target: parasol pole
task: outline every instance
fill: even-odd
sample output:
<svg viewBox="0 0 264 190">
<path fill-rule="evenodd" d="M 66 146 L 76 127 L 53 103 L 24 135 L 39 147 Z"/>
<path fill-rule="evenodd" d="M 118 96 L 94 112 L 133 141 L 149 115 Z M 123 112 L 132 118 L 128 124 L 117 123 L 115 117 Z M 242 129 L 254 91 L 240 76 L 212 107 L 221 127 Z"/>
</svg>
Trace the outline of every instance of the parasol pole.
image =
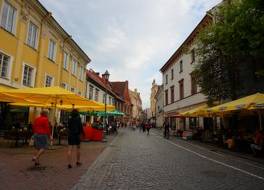
<svg viewBox="0 0 264 190">
<path fill-rule="evenodd" d="M 56 104 L 57 104 L 55 99 L 54 109 L 53 107 L 54 114 L 53 112 L 53 116 L 52 120 L 53 118 L 52 128 L 51 137 L 51 141 L 50 145 L 53 146 L 53 141 L 54 133 L 54 129 L 56 121 L 56 108 L 57 108 Z M 57 100 L 57 97 L 56 98 Z"/>
<path fill-rule="evenodd" d="M 261 110 L 258 110 L 257 113 L 258 113 L 259 121 L 259 128 L 261 131 L 262 127 L 262 119 Z"/>
</svg>

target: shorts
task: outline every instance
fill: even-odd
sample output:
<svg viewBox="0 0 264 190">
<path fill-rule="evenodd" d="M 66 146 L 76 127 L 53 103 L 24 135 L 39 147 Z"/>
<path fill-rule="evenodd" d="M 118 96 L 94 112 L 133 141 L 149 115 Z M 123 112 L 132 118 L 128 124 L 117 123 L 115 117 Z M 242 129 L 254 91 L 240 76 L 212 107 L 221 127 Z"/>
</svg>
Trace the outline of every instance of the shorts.
<svg viewBox="0 0 264 190">
<path fill-rule="evenodd" d="M 46 135 L 35 134 L 34 137 L 34 144 L 35 148 L 39 150 L 40 149 L 47 149 L 48 147 L 48 136 Z"/>
<path fill-rule="evenodd" d="M 80 145 L 80 135 L 72 135 L 68 136 L 68 144 L 71 145 Z"/>
</svg>

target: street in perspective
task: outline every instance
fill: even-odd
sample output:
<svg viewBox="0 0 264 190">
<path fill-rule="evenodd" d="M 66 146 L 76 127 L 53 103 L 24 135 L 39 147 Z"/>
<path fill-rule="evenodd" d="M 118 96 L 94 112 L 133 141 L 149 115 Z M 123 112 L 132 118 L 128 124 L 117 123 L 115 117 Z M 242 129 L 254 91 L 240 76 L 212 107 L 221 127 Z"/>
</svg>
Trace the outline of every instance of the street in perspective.
<svg viewBox="0 0 264 190">
<path fill-rule="evenodd" d="M 164 138 L 160 130 L 154 130 L 149 135 L 139 131 L 132 131 L 132 129 L 121 129 L 120 133 L 110 145 L 98 158 L 89 169 L 86 174 L 82 176 L 81 180 L 75 185 L 73 189 L 263 189 L 264 185 L 264 167 L 256 162 L 219 152 L 211 152 L 211 149 L 184 142 L 180 140 L 168 140 Z"/>
<path fill-rule="evenodd" d="M 154 0 L 150 1 L 134 0 L 110 0 L 104 1 L 66 0 L 62 1 L 46 0 L 0 0 L 0 189 L 17 190 L 183 190 L 260 190 L 264 189 L 264 32 L 264 0 Z"/>
</svg>

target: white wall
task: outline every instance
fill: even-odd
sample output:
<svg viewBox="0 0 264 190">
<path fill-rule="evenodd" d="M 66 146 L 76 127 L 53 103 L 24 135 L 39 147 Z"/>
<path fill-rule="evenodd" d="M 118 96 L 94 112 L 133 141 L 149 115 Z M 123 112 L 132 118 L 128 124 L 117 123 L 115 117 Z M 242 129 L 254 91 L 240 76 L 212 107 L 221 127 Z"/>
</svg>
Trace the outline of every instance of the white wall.
<svg viewBox="0 0 264 190">
<path fill-rule="evenodd" d="M 162 127 L 164 120 L 164 94 L 163 90 L 157 92 L 160 94 L 157 94 L 157 98 L 156 111 L 156 126 L 158 127 Z"/>
<path fill-rule="evenodd" d="M 190 75 L 194 69 L 194 67 L 197 63 L 198 57 L 197 59 L 197 55 L 195 58 L 195 62 L 191 63 L 191 50 L 196 47 L 195 46 L 191 46 L 188 53 L 187 51 L 186 53 L 181 55 L 179 59 L 170 66 L 163 74 L 164 96 L 164 111 L 166 112 L 171 111 L 176 109 L 180 109 L 184 107 L 189 106 L 200 103 L 206 101 L 206 97 L 202 94 L 200 93 L 192 95 L 191 94 L 191 77 Z M 179 88 L 179 81 L 181 80 L 184 79 L 184 97 L 181 101 L 180 99 Z M 173 84 L 174 86 L 174 103 L 171 103 L 171 92 L 170 88 Z M 168 104 L 166 107 L 165 102 L 165 90 L 168 90 Z M 183 62 L 183 70 L 180 74 L 180 63 L 181 59 Z M 172 67 L 174 70 L 174 78 L 175 79 L 171 80 L 171 71 Z M 166 74 L 168 74 L 168 84 L 166 84 Z M 199 93 L 200 89 L 198 86 L 197 90 Z"/>
<path fill-rule="evenodd" d="M 92 100 L 95 100 L 95 94 L 96 90 L 94 89 L 98 89 L 99 90 L 98 97 L 98 102 L 103 103 L 104 101 L 103 102 L 105 92 L 98 84 L 97 87 L 95 83 L 91 83 L 90 81 L 87 81 L 86 86 L 87 84 L 86 89 L 86 98 L 89 98 L 89 94 L 90 86 L 91 84 L 94 88 L 93 89 L 93 96 Z M 113 101 L 109 102 L 109 97 L 110 95 L 111 99 L 115 98 L 109 94 L 107 94 L 107 104 L 112 104 L 110 105 L 114 104 L 111 102 Z"/>
</svg>

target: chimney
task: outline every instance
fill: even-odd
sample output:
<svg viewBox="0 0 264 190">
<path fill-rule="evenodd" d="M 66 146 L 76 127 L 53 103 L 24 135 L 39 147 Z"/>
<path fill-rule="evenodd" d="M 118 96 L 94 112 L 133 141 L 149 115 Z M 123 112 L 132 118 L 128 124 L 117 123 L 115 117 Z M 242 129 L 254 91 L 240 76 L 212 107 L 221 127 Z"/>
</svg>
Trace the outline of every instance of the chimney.
<svg viewBox="0 0 264 190">
<path fill-rule="evenodd" d="M 109 79 L 110 74 L 109 73 L 106 69 L 106 71 L 103 75 L 102 73 L 102 78 L 104 78 L 107 82 Z"/>
</svg>

